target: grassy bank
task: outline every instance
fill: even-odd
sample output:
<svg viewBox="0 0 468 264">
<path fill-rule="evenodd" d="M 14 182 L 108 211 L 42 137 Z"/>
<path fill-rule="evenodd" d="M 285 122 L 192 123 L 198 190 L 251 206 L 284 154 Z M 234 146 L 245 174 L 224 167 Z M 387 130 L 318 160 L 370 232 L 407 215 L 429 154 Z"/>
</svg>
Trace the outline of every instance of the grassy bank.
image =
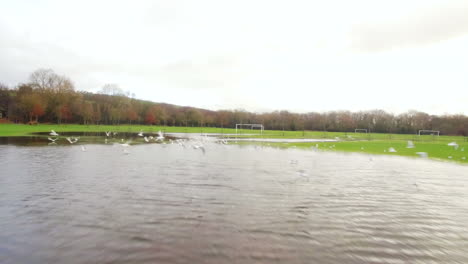
<svg viewBox="0 0 468 264">
<path fill-rule="evenodd" d="M 320 143 L 252 143 L 244 142 L 241 144 L 257 144 L 288 148 L 293 147 L 307 149 L 314 148 L 317 144 L 319 150 L 332 151 L 353 152 L 386 155 L 396 155 L 403 156 L 418 157 L 417 152 L 428 152 L 429 158 L 454 161 L 462 163 L 468 163 L 468 143 L 466 137 L 448 136 L 422 136 L 406 134 L 391 134 L 377 133 L 367 134 L 335 132 L 305 131 L 283 131 L 265 130 L 262 136 L 258 131 L 242 130 L 243 135 L 237 137 L 287 138 L 312 138 L 319 139 L 323 138 L 340 140 L 338 142 Z M 234 134 L 236 129 L 200 127 L 173 127 L 161 126 L 127 125 L 114 126 L 104 125 L 83 125 L 69 124 L 65 125 L 49 124 L 43 124 L 34 126 L 17 124 L 0 124 L 0 137 L 15 136 L 27 136 L 37 132 L 47 132 L 54 130 L 59 133 L 64 132 L 103 132 L 107 131 L 126 132 L 136 132 L 143 131 L 147 133 L 155 133 L 160 130 L 166 132 L 201 133 L 213 133 Z M 416 148 L 407 148 L 407 142 L 410 140 L 414 142 Z M 450 142 L 456 142 L 460 145 L 457 149 L 447 145 Z M 393 148 L 398 152 L 388 152 L 389 148 Z M 253 132 L 258 135 L 246 135 Z"/>
</svg>

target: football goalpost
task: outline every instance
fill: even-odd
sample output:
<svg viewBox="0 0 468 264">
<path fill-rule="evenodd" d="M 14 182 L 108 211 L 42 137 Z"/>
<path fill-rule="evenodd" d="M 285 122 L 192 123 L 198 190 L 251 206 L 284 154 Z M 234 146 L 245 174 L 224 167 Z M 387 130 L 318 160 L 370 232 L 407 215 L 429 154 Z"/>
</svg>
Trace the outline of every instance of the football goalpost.
<svg viewBox="0 0 468 264">
<path fill-rule="evenodd" d="M 423 132 L 423 135 L 429 135 L 436 136 L 434 135 L 440 136 L 440 131 L 432 130 L 419 130 L 418 133 L 419 136 L 421 136 Z"/>
<path fill-rule="evenodd" d="M 241 127 L 246 127 L 251 129 L 252 130 L 256 128 L 256 129 L 260 129 L 260 132 L 263 136 L 264 126 L 261 124 L 236 124 L 236 135 L 238 134 L 238 130 L 239 131 L 243 128 Z"/>
<path fill-rule="evenodd" d="M 355 129 L 355 133 L 366 133 L 367 134 L 368 133 L 368 129 Z"/>
</svg>

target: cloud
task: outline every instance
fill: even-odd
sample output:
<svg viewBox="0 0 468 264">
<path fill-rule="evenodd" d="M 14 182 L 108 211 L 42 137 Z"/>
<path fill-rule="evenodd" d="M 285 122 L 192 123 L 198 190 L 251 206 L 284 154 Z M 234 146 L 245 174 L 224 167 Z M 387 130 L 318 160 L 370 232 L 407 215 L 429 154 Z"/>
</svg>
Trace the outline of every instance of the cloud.
<svg viewBox="0 0 468 264">
<path fill-rule="evenodd" d="M 455 92 L 468 84 L 466 73 L 468 69 L 468 35 L 464 36 L 468 28 L 468 2 L 441 0 L 395 0 L 386 2 L 371 0 L 290 1 L 286 2 L 253 0 L 223 1 L 212 0 L 130 1 L 89 1 L 69 2 L 50 0 L 33 1 L 17 0 L 3 5 L 0 20 L 0 81 L 12 86 L 27 79 L 28 75 L 38 68 L 50 68 L 71 78 L 79 90 L 95 91 L 107 83 L 117 83 L 122 89 L 134 92 L 140 99 L 218 109 L 242 107 L 250 111 L 285 109 L 293 111 L 318 111 L 344 109 L 354 110 L 380 108 L 403 111 L 408 108 L 431 109 L 431 105 L 441 103 L 440 89 L 466 99 L 467 91 Z M 436 111 L 449 111 L 465 107 L 462 101 L 443 103 Z M 422 100 L 420 88 L 426 91 Z"/>
<path fill-rule="evenodd" d="M 352 43 L 352 49 L 360 51 L 380 51 L 398 48 L 412 47 L 436 43 L 468 34 L 468 1 L 445 1 L 441 4 L 430 6 L 424 4 L 418 9 L 407 15 L 396 20 L 387 19 L 386 21 L 368 22 L 354 27 L 351 33 Z"/>
<path fill-rule="evenodd" d="M 165 81 L 169 85 L 173 87 L 182 88 L 204 89 L 208 90 L 217 89 L 231 89 L 237 86 L 246 73 L 242 71 L 237 57 L 233 56 L 214 56 L 209 58 L 197 59 L 189 59 L 180 61 L 163 66 L 159 70 L 159 77 Z"/>
</svg>

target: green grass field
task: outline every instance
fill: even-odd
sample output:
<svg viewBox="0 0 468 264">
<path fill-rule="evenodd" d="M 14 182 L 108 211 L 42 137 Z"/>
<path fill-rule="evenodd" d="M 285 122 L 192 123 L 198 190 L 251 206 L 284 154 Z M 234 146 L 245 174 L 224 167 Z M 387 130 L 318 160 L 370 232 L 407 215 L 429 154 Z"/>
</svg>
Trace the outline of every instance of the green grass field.
<svg viewBox="0 0 468 264">
<path fill-rule="evenodd" d="M 160 130 L 166 132 L 200 133 L 235 133 L 235 129 L 203 127 L 179 127 L 157 126 L 135 125 L 87 125 L 65 124 L 63 125 L 51 124 L 29 125 L 21 124 L 0 124 L 0 137 L 17 136 L 29 136 L 33 133 L 42 132 L 49 132 L 50 130 L 54 130 L 58 133 L 63 132 L 103 132 L 107 131 L 126 132 L 137 132 L 142 131 L 150 133 L 155 133 Z"/>
<path fill-rule="evenodd" d="M 468 163 L 468 141 L 466 137 L 448 136 L 422 136 L 406 134 L 362 133 L 355 133 L 308 131 L 283 131 L 265 130 L 262 135 L 258 130 L 253 131 L 246 129 L 238 131 L 240 137 L 283 138 L 294 138 L 335 139 L 339 142 L 317 143 L 253 143 L 243 142 L 240 144 L 258 144 L 286 148 L 293 147 L 305 149 L 310 149 L 318 144 L 318 149 L 326 151 L 332 151 L 353 152 L 386 155 L 396 155 L 403 156 L 418 157 L 417 152 L 426 152 L 433 159 L 453 161 L 464 163 Z M 0 124 L 0 137 L 17 136 L 29 136 L 33 133 L 38 132 L 48 132 L 52 129 L 59 133 L 64 132 L 102 132 L 106 131 L 127 132 L 137 132 L 142 131 L 155 133 L 160 130 L 166 132 L 201 133 L 215 133 L 232 134 L 237 133 L 235 129 L 224 128 L 198 127 L 173 127 L 161 126 L 127 125 L 114 126 L 102 125 L 82 125 L 68 124 L 64 125 L 50 124 L 43 124 L 34 126 L 18 124 Z M 415 148 L 407 148 L 407 141 L 414 141 Z M 458 149 L 447 145 L 449 142 L 455 142 L 459 145 Z M 397 152 L 392 153 L 387 150 L 391 147 L 395 148 Z"/>
</svg>

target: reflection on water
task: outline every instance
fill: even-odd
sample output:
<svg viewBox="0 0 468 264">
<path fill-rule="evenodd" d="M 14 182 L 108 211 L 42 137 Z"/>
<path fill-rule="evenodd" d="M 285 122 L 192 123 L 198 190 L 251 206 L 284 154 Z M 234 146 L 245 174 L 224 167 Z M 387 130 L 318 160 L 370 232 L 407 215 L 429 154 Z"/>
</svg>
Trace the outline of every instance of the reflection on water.
<svg viewBox="0 0 468 264">
<path fill-rule="evenodd" d="M 29 146 L 44 146 L 44 143 L 48 143 L 48 141 L 46 137 L 32 136 L 27 136 L 25 137 L 0 137 L 0 145 L 8 145 Z"/>
<path fill-rule="evenodd" d="M 205 153 L 190 146 L 152 144 L 129 147 L 129 155 L 124 155 L 119 145 L 88 145 L 85 153 L 78 145 L 34 147 L 0 145 L 0 263 L 468 263 L 468 167 L 455 164 L 397 157 L 377 156 L 370 159 L 368 155 L 327 153 L 308 151 L 245 147 L 205 143 Z"/>
<path fill-rule="evenodd" d="M 50 136 L 48 132 L 37 132 L 30 136 L 14 137 L 0 137 L 0 145 L 32 146 L 45 146 L 50 145 L 59 146 L 67 146 L 71 143 L 66 139 L 69 138 L 72 140 L 77 139 L 74 143 L 93 144 L 109 144 L 126 142 L 130 142 L 131 144 L 148 143 L 163 143 L 163 141 L 155 141 L 157 133 L 147 133 L 144 135 L 153 138 L 149 142 L 145 142 L 144 137 L 138 135 L 138 133 L 126 132 L 120 132 L 114 135 L 106 136 L 105 132 L 62 132 L 57 136 Z M 166 141 L 177 139 L 176 137 L 169 135 L 164 135 Z"/>
</svg>

